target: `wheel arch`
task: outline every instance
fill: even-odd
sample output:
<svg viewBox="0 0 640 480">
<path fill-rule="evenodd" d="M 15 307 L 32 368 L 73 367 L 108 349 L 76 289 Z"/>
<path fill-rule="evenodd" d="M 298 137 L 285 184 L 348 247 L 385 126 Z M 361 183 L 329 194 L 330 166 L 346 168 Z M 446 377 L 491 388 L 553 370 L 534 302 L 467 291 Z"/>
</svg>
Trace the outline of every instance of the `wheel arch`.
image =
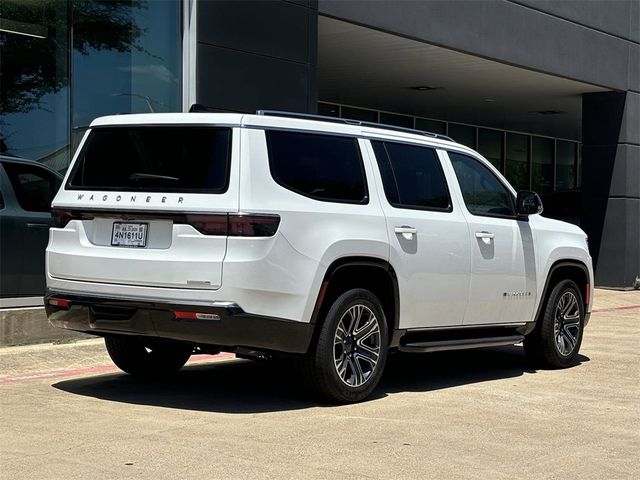
<svg viewBox="0 0 640 480">
<path fill-rule="evenodd" d="M 325 274 L 317 296 L 310 323 L 319 324 L 321 320 L 335 298 L 341 293 L 351 288 L 364 288 L 376 295 L 382 304 L 388 326 L 390 342 L 399 326 L 399 313 L 400 309 L 399 290 L 396 273 L 391 264 L 385 260 L 372 257 L 344 257 L 336 260 L 330 265 Z"/>
<path fill-rule="evenodd" d="M 536 309 L 535 322 L 538 323 L 544 307 L 548 300 L 550 293 L 555 285 L 562 280 L 569 279 L 574 281 L 578 286 L 582 297 L 584 310 L 586 316 L 590 301 L 591 287 L 592 283 L 588 267 L 582 261 L 566 259 L 567 260 L 559 260 L 553 263 L 546 276 L 545 282 L 540 300 Z"/>
</svg>

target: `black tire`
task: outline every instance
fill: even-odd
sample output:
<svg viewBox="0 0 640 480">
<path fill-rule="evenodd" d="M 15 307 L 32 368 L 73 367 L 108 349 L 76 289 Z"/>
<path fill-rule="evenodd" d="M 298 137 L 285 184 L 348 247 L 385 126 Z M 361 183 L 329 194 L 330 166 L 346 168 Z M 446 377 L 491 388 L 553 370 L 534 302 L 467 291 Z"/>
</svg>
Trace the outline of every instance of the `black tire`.
<svg viewBox="0 0 640 480">
<path fill-rule="evenodd" d="M 580 290 L 573 280 L 564 280 L 556 284 L 549 295 L 535 330 L 525 337 L 523 344 L 527 356 L 537 365 L 548 368 L 566 368 L 575 364 L 582 341 L 584 324 L 584 304 Z M 567 314 L 563 315 L 562 309 L 568 309 Z M 577 304 L 572 307 L 574 298 Z"/>
<path fill-rule="evenodd" d="M 321 396 L 328 400 L 342 403 L 361 401 L 368 397 L 379 383 L 385 366 L 388 344 L 388 331 L 386 319 L 380 302 L 376 296 L 366 289 L 352 289 L 339 296 L 331 305 L 321 325 L 317 340 L 303 360 L 306 375 L 312 386 Z M 353 329 L 346 325 L 354 320 Z"/>
<path fill-rule="evenodd" d="M 135 376 L 157 379 L 175 373 L 183 367 L 193 352 L 193 345 L 177 342 L 155 339 L 146 339 L 121 335 L 105 336 L 106 348 L 113 362 L 123 371 Z"/>
</svg>

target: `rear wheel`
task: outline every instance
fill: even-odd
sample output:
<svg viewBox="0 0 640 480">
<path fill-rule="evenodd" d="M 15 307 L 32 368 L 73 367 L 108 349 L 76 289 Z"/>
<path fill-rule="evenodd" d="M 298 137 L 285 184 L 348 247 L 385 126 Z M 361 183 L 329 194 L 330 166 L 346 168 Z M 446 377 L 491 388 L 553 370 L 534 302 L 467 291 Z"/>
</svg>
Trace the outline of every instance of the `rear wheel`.
<svg viewBox="0 0 640 480">
<path fill-rule="evenodd" d="M 147 339 L 125 336 L 106 336 L 105 343 L 107 350 L 113 362 L 123 371 L 136 376 L 153 378 L 157 378 L 175 373 L 187 362 L 193 351 L 193 345 L 158 339 Z"/>
<path fill-rule="evenodd" d="M 524 346 L 527 356 L 537 363 L 550 368 L 565 368 L 574 364 L 581 345 L 584 323 L 584 304 L 578 286 L 571 280 L 563 280 L 554 287 L 549 296 L 542 315 L 535 330 L 524 339 Z"/>
<path fill-rule="evenodd" d="M 367 290 L 361 289 L 352 289 L 339 296 L 332 304 L 321 327 L 316 345 L 305 357 L 304 361 L 309 379 L 316 390 L 327 399 L 340 402 L 356 402 L 364 399 L 371 394 L 379 382 L 385 365 L 388 341 L 387 325 L 383 310 L 377 297 Z"/>
</svg>

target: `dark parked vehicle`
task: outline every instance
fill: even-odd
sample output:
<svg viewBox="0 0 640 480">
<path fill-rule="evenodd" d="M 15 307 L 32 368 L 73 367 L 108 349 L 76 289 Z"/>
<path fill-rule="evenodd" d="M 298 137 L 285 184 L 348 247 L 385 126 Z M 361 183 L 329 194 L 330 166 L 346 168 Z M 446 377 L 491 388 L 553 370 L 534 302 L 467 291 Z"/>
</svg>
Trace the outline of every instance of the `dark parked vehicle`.
<svg viewBox="0 0 640 480">
<path fill-rule="evenodd" d="M 51 202 L 61 184 L 63 177 L 57 172 L 37 162 L 1 155 L 0 163 L 0 297 L 28 297 L 45 295 L 45 251 L 48 241 L 49 228 L 52 224 Z"/>
</svg>

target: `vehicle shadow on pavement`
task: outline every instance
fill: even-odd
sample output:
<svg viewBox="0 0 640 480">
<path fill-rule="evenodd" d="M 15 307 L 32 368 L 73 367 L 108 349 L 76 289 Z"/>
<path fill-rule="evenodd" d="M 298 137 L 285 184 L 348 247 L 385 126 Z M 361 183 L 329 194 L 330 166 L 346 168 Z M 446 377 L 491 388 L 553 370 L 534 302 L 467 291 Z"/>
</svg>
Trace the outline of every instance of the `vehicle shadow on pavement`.
<svg viewBox="0 0 640 480">
<path fill-rule="evenodd" d="M 69 393 L 117 402 L 191 410 L 238 414 L 289 411 L 328 405 L 319 401 L 305 387 L 300 373 L 287 362 L 257 362 L 245 360 L 232 360 L 223 362 L 187 366 L 172 378 L 157 382 L 143 381 L 122 373 L 86 377 L 58 382 L 53 387 Z M 396 354 L 389 357 L 385 373 L 379 386 L 368 401 L 372 401 L 397 392 L 426 392 L 458 386 L 521 376 L 525 373 L 536 373 L 525 358 L 520 346 L 453 352 L 442 352 L 426 354 Z M 587 357 L 579 355 L 578 364 L 590 361 Z"/>
</svg>

